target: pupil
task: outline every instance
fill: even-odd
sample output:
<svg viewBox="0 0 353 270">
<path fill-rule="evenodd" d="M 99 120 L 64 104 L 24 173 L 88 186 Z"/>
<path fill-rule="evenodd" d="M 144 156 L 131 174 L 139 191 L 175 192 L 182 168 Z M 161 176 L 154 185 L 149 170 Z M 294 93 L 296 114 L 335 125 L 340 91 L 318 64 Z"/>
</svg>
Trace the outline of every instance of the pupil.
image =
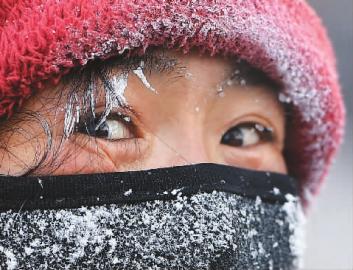
<svg viewBox="0 0 353 270">
<path fill-rule="evenodd" d="M 224 134 L 221 140 L 221 143 L 224 144 L 234 146 L 242 146 L 243 144 L 243 135 L 241 131 L 238 127 L 235 127 L 231 129 Z"/>
<path fill-rule="evenodd" d="M 95 136 L 98 137 L 103 138 L 107 138 L 109 135 L 109 128 L 106 123 L 107 122 L 105 122 L 100 125 L 100 127 L 96 130 L 95 131 Z"/>
</svg>

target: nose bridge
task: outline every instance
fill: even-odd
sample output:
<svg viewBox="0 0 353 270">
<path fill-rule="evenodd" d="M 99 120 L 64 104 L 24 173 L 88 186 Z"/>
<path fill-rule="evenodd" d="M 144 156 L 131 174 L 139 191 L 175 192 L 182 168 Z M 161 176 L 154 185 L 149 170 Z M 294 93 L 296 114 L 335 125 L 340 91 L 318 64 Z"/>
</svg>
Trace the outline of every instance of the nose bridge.
<svg viewBox="0 0 353 270">
<path fill-rule="evenodd" d="M 181 124 L 176 122 L 172 125 L 168 125 L 169 131 L 160 136 L 156 136 L 154 144 L 154 151 L 156 155 L 159 155 L 159 161 L 163 160 L 164 165 L 170 166 L 190 164 L 211 162 L 210 156 L 208 155 L 208 151 L 200 125 L 190 122 Z"/>
<path fill-rule="evenodd" d="M 189 164 L 201 163 L 210 162 L 210 158 L 208 154 L 207 147 L 204 142 L 203 138 L 199 136 L 198 137 L 196 133 L 190 133 L 188 137 L 187 138 L 186 136 L 184 140 L 175 141 L 174 151 L 176 155 L 175 154 L 176 161 L 180 160 L 181 162 L 185 162 Z"/>
</svg>

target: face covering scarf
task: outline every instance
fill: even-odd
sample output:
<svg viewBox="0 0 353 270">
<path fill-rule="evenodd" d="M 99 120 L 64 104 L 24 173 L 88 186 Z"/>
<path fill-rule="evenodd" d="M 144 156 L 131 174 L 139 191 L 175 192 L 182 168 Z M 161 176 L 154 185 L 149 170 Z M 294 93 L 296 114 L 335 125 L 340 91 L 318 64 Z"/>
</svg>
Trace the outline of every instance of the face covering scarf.
<svg viewBox="0 0 353 270">
<path fill-rule="evenodd" d="M 261 172 L 214 164 L 198 164 L 177 167 L 117 173 L 65 176 L 27 177 L 0 177 L 0 269 L 223 269 L 297 269 L 301 250 L 302 213 L 295 182 L 291 177 L 280 174 Z"/>
</svg>

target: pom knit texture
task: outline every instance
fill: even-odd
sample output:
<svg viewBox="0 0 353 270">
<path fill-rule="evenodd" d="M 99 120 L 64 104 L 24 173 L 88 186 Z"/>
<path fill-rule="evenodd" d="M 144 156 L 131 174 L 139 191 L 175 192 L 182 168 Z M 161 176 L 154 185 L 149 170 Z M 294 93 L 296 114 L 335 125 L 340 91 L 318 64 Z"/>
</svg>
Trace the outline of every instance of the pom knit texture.
<svg viewBox="0 0 353 270">
<path fill-rule="evenodd" d="M 143 53 L 148 47 L 161 45 L 181 49 L 186 52 L 193 47 L 197 47 L 213 55 L 218 53 L 236 55 L 264 71 L 273 79 L 281 83 L 284 87 L 281 99 L 294 104 L 294 116 L 289 123 L 288 144 L 285 154 L 290 173 L 299 178 L 305 191 L 316 193 L 342 137 L 344 111 L 335 66 L 335 57 L 325 30 L 315 12 L 302 0 L 102 0 L 1 0 L 0 5 L 0 116 L 9 117 L 28 98 L 35 92 L 43 88 L 45 83 L 57 84 L 61 77 L 76 66 L 82 66 L 91 60 L 121 54 L 128 50 L 138 50 Z"/>
</svg>

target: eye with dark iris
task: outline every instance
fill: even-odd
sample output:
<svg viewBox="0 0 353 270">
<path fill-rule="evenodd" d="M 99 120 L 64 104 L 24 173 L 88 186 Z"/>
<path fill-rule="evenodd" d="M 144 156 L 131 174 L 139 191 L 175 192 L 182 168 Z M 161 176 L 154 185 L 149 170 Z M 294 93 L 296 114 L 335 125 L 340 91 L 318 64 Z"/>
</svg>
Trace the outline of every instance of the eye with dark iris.
<svg viewBox="0 0 353 270">
<path fill-rule="evenodd" d="M 118 113 L 116 114 L 110 114 L 102 121 L 100 116 L 91 119 L 87 119 L 79 123 L 76 129 L 77 132 L 88 135 L 94 137 L 112 141 L 126 139 L 135 138 L 134 131 L 134 127 L 130 117 Z"/>
<path fill-rule="evenodd" d="M 221 144 L 227 145 L 235 147 L 242 147 L 255 145 L 266 142 L 272 142 L 274 139 L 273 130 L 257 123 L 243 123 L 233 127 L 226 131 L 221 140 Z"/>
</svg>

